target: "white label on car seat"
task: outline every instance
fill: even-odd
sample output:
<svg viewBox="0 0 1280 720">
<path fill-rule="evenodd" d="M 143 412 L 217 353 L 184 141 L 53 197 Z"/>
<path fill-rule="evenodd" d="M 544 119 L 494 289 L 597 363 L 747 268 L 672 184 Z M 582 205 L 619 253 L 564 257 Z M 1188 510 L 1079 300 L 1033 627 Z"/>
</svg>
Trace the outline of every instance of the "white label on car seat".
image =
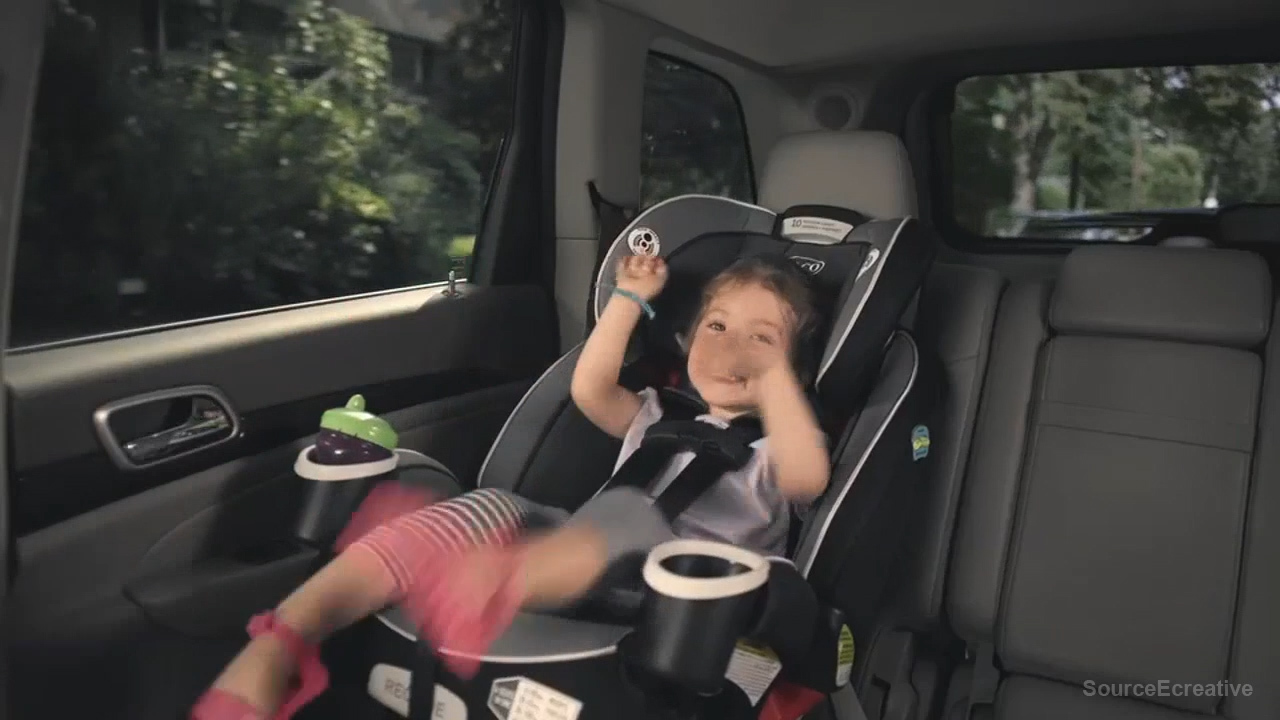
<svg viewBox="0 0 1280 720">
<path fill-rule="evenodd" d="M 367 689 L 370 696 L 384 706 L 401 716 L 407 718 L 409 713 L 411 674 L 408 670 L 385 664 L 376 664 L 370 674 Z M 437 720 L 467 720 L 467 709 L 461 698 L 447 688 L 437 684 L 434 689 L 434 710 L 432 717 Z"/>
<path fill-rule="evenodd" d="M 660 240 L 656 232 L 647 227 L 637 227 L 630 232 L 627 239 L 628 247 L 633 255 L 648 256 L 657 256 L 660 252 Z"/>
<path fill-rule="evenodd" d="M 837 659 L 835 681 L 837 688 L 842 687 L 849 682 L 855 655 L 854 639 L 848 625 L 842 625 L 838 640 Z"/>
<path fill-rule="evenodd" d="M 748 697 L 753 707 L 757 705 L 779 674 L 782 665 L 776 654 L 766 647 L 760 646 L 741 640 L 736 645 L 726 672 L 726 678 L 741 688 Z"/>
<path fill-rule="evenodd" d="M 492 713 L 500 720 L 576 720 L 582 709 L 581 701 L 540 683 L 521 676 L 495 679 L 492 685 L 487 704 Z"/>
<path fill-rule="evenodd" d="M 432 716 L 433 720 L 467 720 L 467 708 L 462 698 L 441 685 L 436 684 L 434 688 L 434 711 Z"/>
<path fill-rule="evenodd" d="M 798 242 L 806 242 L 814 244 L 835 244 L 840 242 L 847 236 L 854 226 L 848 223 L 830 218 L 797 216 L 784 219 L 781 235 Z"/>
<path fill-rule="evenodd" d="M 408 670 L 385 664 L 377 664 L 372 669 L 369 676 L 367 688 L 369 695 L 380 703 L 403 717 L 408 717 L 411 674 Z"/>
</svg>

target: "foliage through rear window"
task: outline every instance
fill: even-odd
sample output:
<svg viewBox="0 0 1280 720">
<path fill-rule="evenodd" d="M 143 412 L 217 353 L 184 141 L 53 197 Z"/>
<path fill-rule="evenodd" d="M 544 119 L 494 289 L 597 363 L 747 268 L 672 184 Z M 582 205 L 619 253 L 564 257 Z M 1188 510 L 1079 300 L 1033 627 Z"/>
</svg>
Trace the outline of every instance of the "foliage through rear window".
<svg viewBox="0 0 1280 720">
<path fill-rule="evenodd" d="M 972 77 L 958 84 L 951 124 L 953 204 L 957 222 L 967 231 L 983 236 L 1095 241 L 1131 241 L 1144 235 L 1162 217 L 1213 213 L 1214 208 L 1245 202 L 1280 202 L 1280 64 L 1112 69 Z"/>
</svg>

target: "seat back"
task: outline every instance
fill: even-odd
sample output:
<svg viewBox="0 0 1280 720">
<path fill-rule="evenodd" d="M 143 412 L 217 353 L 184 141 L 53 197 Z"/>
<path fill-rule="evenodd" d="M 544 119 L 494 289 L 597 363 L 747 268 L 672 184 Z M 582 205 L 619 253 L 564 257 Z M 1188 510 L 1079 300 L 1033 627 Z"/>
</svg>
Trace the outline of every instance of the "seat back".
<svg viewBox="0 0 1280 720">
<path fill-rule="evenodd" d="M 1175 718 L 1187 711 L 1247 718 L 1280 717 L 1277 603 L 1280 595 L 1280 484 L 1275 482 L 1280 381 L 1276 374 L 1271 277 L 1260 257 L 1221 249 L 1106 246 L 1077 249 L 1067 258 L 1056 286 L 1025 284 L 1010 286 L 1001 301 L 954 541 L 946 605 L 953 630 L 972 646 L 991 645 L 1003 674 L 993 708 L 999 718 L 1096 717 Z M 1203 689 L 1219 681 L 1252 684 L 1252 695 L 1226 698 Z M 1105 697 L 1123 685 L 1162 688 L 1136 700 Z"/>
<path fill-rule="evenodd" d="M 593 291 L 595 313 L 600 313 L 612 290 L 612 274 L 618 258 L 629 253 L 656 253 L 666 257 L 672 271 L 666 289 L 653 303 L 658 313 L 654 322 L 642 322 L 636 351 L 622 381 L 637 387 L 653 383 L 652 356 L 680 355 L 679 338 L 695 312 L 702 283 L 738 257 L 761 252 L 782 252 L 810 273 L 828 322 L 814 358 L 818 404 L 839 431 L 870 390 L 895 323 L 914 295 L 933 256 L 932 236 L 911 218 L 873 219 L 857 211 L 858 199 L 870 191 L 849 187 L 845 193 L 824 192 L 825 200 L 843 199 L 845 207 L 802 205 L 775 210 L 712 196 L 682 196 L 654 205 L 632 221 L 615 240 L 605 259 Z M 620 444 L 591 427 L 571 403 L 568 390 L 580 345 L 553 364 L 526 394 L 499 433 L 481 469 L 477 485 L 505 487 L 542 502 L 572 509 L 588 499 L 608 477 Z M 863 177 L 874 176 L 875 167 L 887 167 L 886 172 L 900 173 L 897 156 L 890 164 L 882 162 L 887 134 L 831 133 L 824 147 L 848 145 L 869 150 L 871 159 L 859 169 Z M 797 140 L 783 139 L 773 153 L 783 161 L 766 165 L 766 175 L 777 188 L 782 182 L 771 169 L 776 164 L 788 173 L 796 171 L 796 147 L 807 148 L 814 139 L 807 133 Z M 811 163 L 816 167 L 830 161 L 826 150 Z M 882 189 L 875 190 L 875 209 L 883 209 Z M 857 167 L 856 156 L 841 156 Z"/>
</svg>

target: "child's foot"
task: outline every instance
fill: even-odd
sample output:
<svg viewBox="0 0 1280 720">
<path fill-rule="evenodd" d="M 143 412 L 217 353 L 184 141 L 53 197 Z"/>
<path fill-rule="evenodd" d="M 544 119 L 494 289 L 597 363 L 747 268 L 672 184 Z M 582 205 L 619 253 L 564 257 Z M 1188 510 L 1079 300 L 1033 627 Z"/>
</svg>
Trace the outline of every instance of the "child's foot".
<svg viewBox="0 0 1280 720">
<path fill-rule="evenodd" d="M 314 647 L 309 645 L 293 630 L 279 621 L 274 613 L 262 613 L 251 620 L 248 629 L 253 639 L 227 667 L 193 708 L 191 720 L 287 720 L 327 688 L 328 674 Z"/>
<path fill-rule="evenodd" d="M 415 584 L 406 597 L 406 608 L 415 625 L 421 628 L 429 643 L 438 650 L 442 661 L 452 673 L 463 679 L 471 678 L 481 665 L 480 657 L 509 626 L 525 600 L 522 565 L 523 555 L 517 548 L 483 545 L 467 551 L 443 554 L 431 573 Z"/>
</svg>

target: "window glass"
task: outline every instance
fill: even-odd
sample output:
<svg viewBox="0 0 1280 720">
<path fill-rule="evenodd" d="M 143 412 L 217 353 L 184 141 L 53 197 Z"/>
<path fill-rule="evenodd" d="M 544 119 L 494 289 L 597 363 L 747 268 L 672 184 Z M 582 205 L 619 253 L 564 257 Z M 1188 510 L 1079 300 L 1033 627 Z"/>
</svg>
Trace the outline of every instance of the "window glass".
<svg viewBox="0 0 1280 720">
<path fill-rule="evenodd" d="M 957 221 L 967 231 L 990 237 L 1027 237 L 1081 241 L 1130 241 L 1144 236 L 1160 219 L 1212 214 L 1216 208 L 1241 202 L 1280 202 L 1280 64 L 1243 64 L 1239 65 L 1114 69 L 974 77 L 958 84 L 951 125 L 953 160 L 953 202 Z"/>
<path fill-rule="evenodd" d="M 14 284 L 11 347 L 442 281 L 452 266 L 471 255 L 489 179 L 511 117 L 511 65 L 515 0 L 163 0 L 151 3 L 121 3 L 108 0 L 57 0 L 49 28 L 30 149 Z"/>
<path fill-rule="evenodd" d="M 675 195 L 695 193 L 718 195 L 750 202 L 755 199 L 750 153 L 738 98 L 728 83 L 717 76 L 691 65 L 651 52 L 645 68 L 641 155 L 641 200 L 643 208 Z"/>
</svg>

